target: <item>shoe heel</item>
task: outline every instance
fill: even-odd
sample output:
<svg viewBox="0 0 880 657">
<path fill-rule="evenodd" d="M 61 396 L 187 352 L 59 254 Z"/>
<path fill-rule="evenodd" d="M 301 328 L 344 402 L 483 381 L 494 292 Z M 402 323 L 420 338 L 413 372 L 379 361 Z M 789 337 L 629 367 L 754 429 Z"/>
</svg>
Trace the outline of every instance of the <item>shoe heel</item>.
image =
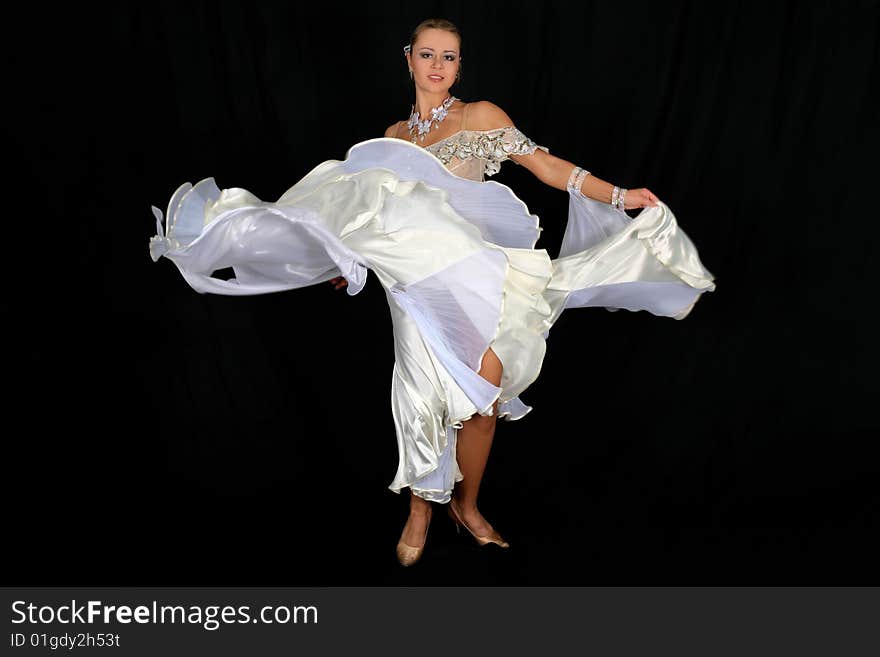
<svg viewBox="0 0 880 657">
<path fill-rule="evenodd" d="M 457 534 L 461 534 L 462 525 L 473 538 L 474 538 L 479 545 L 484 546 L 493 543 L 504 549 L 509 548 L 509 543 L 503 539 L 497 531 L 488 536 L 482 537 L 478 536 L 468 527 L 463 522 L 453 508 L 451 502 L 447 506 L 448 514 L 455 524 Z"/>
<path fill-rule="evenodd" d="M 455 515 L 453 510 L 452 510 L 451 506 L 447 506 L 448 515 L 452 521 L 455 527 L 456 533 L 460 535 L 461 531 L 461 525 Z"/>
</svg>

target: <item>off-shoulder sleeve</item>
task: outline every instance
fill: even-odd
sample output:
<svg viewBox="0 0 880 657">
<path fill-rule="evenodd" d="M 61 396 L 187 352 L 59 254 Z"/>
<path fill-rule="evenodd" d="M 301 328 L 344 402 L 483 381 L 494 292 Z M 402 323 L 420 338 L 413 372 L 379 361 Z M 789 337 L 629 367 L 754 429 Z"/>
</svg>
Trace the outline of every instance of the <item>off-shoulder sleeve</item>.
<svg viewBox="0 0 880 657">
<path fill-rule="evenodd" d="M 498 172 L 502 162 L 508 159 L 510 155 L 520 155 L 533 154 L 538 148 L 549 153 L 549 148 L 537 144 L 514 126 L 510 126 L 487 132 L 482 135 L 485 139 L 486 166 L 485 175 L 490 176 Z"/>
</svg>

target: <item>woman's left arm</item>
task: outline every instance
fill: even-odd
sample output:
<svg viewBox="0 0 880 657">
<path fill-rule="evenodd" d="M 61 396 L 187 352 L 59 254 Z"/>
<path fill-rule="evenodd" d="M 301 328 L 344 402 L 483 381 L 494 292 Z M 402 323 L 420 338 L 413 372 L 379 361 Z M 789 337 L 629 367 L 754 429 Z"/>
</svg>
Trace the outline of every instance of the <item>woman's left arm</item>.
<svg viewBox="0 0 880 657">
<path fill-rule="evenodd" d="M 510 155 L 511 159 L 531 171 L 539 180 L 556 189 L 566 190 L 569 178 L 576 165 L 568 161 L 550 154 L 539 149 L 532 154 L 524 155 Z M 614 185 L 591 174 L 585 177 L 580 190 L 585 196 L 608 204 L 612 203 Z M 647 188 L 627 189 L 624 197 L 625 209 L 631 209 L 640 208 L 657 205 L 658 198 Z"/>
<path fill-rule="evenodd" d="M 508 156 L 515 162 L 525 167 L 544 183 L 556 189 L 567 190 L 568 180 L 576 165 L 539 149 L 532 154 Z M 593 175 L 587 175 L 584 179 L 580 190 L 585 196 L 608 204 L 612 203 L 612 198 L 615 186 Z M 510 126 L 514 124 L 508 115 L 498 106 L 488 101 L 484 101 L 475 104 L 478 108 L 477 116 L 481 124 L 491 126 Z M 647 188 L 627 189 L 624 198 L 625 209 L 633 209 L 657 205 L 658 198 Z"/>
</svg>

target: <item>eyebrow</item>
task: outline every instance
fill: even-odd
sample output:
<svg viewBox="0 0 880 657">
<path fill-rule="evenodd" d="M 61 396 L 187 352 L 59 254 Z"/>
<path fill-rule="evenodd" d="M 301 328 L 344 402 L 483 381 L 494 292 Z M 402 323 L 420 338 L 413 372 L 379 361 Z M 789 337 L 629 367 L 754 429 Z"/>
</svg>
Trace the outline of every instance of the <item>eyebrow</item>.
<svg viewBox="0 0 880 657">
<path fill-rule="evenodd" d="M 429 50 L 433 51 L 435 49 L 428 47 L 420 47 L 420 50 Z M 444 52 L 456 53 L 456 51 L 452 50 L 445 50 Z"/>
</svg>

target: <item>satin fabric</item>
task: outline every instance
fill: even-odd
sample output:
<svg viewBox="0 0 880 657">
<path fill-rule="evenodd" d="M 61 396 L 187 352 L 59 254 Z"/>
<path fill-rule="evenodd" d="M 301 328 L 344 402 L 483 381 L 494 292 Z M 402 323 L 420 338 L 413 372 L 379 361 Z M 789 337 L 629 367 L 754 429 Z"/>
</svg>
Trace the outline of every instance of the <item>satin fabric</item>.
<svg viewBox="0 0 880 657">
<path fill-rule="evenodd" d="M 560 257 L 552 260 L 544 249 L 534 249 L 540 230 L 538 218 L 503 184 L 466 179 L 452 174 L 433 153 L 402 140 L 381 138 L 355 144 L 344 159 L 322 162 L 274 202 L 264 202 L 242 188 L 219 189 L 212 178 L 179 187 L 169 203 L 164 227 L 160 209 L 153 207 L 158 233 L 150 242 L 151 257 L 171 259 L 195 291 L 222 294 L 262 294 L 317 284 L 341 275 L 348 280 L 347 294 L 357 294 L 365 285 L 367 269 L 372 270 L 386 293 L 395 335 L 391 395 L 399 458 L 397 471 L 389 488 L 397 493 L 407 486 L 424 499 L 448 503 L 454 484 L 462 479 L 455 452 L 458 428 L 475 414 L 490 415 L 497 400 L 499 418 L 517 421 L 533 409 L 518 398 L 539 375 L 550 329 L 565 308 L 577 307 L 640 310 L 679 319 L 687 315 L 702 292 L 714 290 L 713 276 L 701 265 L 696 249 L 665 204 L 643 210 L 634 219 L 569 187 L 569 214 Z M 490 345 L 504 366 L 499 387 L 478 375 L 483 356 Z M 236 278 L 224 282 L 211 274 L 231 266 Z"/>
</svg>

